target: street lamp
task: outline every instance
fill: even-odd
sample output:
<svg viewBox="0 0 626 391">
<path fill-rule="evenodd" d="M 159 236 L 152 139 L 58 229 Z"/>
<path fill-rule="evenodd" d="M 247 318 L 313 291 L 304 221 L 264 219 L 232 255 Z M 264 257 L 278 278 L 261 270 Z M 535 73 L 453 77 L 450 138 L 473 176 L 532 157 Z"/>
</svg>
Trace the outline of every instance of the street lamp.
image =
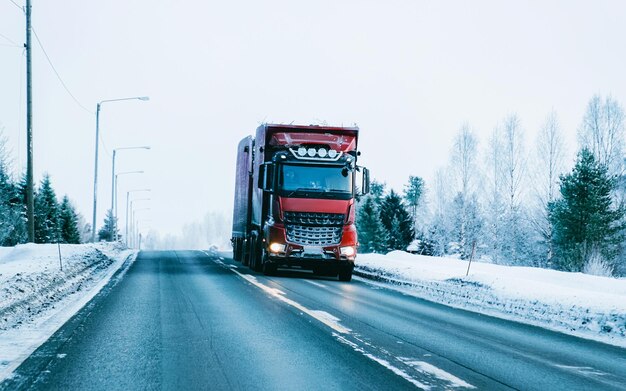
<svg viewBox="0 0 626 391">
<path fill-rule="evenodd" d="M 137 221 L 135 218 L 135 213 L 137 212 L 144 211 L 152 209 L 148 207 L 144 208 L 140 208 L 135 210 L 132 210 L 132 222 L 133 238 L 133 248 L 136 246 L 137 240 L 136 241 L 138 231 L 137 230 Z M 132 209 L 132 204 L 131 207 Z"/>
<path fill-rule="evenodd" d="M 142 225 L 147 222 L 149 222 L 148 223 L 152 221 L 151 219 L 142 219 L 137 221 L 137 226 L 136 230 L 137 234 L 137 244 L 138 244 L 137 248 L 141 251 L 142 240 L 143 236 L 142 231 L 150 227 Z M 140 227 L 141 224 L 141 229 Z"/>
<path fill-rule="evenodd" d="M 132 206 L 133 202 L 145 201 L 149 201 L 152 199 L 148 198 L 139 198 L 141 199 L 136 199 L 132 201 L 131 202 L 131 213 L 134 217 L 134 211 L 133 213 Z M 134 235 L 133 228 L 134 230 L 134 221 L 131 220 L 131 236 Z M 126 233 L 128 236 L 128 216 L 127 214 L 127 220 Z"/>
<path fill-rule="evenodd" d="M 145 199 L 140 199 L 134 200 L 130 202 L 130 211 L 129 215 L 131 220 L 130 223 L 129 228 L 130 232 L 129 237 L 131 242 L 129 247 L 134 247 L 134 240 L 133 240 L 135 224 L 134 216 L 135 210 L 133 207 L 134 202 L 142 201 L 146 201 L 149 199 L 143 198 Z"/>
<path fill-rule="evenodd" d="M 95 242 L 96 226 L 97 218 L 97 189 L 98 167 L 98 158 L 99 136 L 99 121 L 101 106 L 103 103 L 120 101 L 133 100 L 148 101 L 150 97 L 144 96 L 139 97 L 133 97 L 113 99 L 104 100 L 97 103 L 96 118 L 95 152 L 94 179 L 93 211 L 92 228 L 92 242 Z"/>
<path fill-rule="evenodd" d="M 125 214 L 126 224 L 125 233 L 126 245 L 128 248 L 129 244 L 129 238 L 128 234 L 129 230 L 129 202 L 130 194 L 136 192 L 151 192 L 151 189 L 136 189 L 128 191 L 127 190 L 126 207 L 126 216 Z M 142 200 L 150 200 L 146 198 L 144 199 L 139 199 Z"/>
<path fill-rule="evenodd" d="M 117 201 L 116 203 L 117 196 L 117 192 L 115 180 L 116 175 L 115 174 L 115 168 L 116 152 L 119 150 L 142 149 L 149 150 L 151 146 L 135 146 L 131 147 L 120 147 L 113 149 L 112 164 L 112 182 L 111 193 L 112 191 L 111 200 L 111 211 L 114 207 L 114 201 L 115 203 L 116 214 L 115 216 L 117 219 Z"/>
<path fill-rule="evenodd" d="M 118 217 L 117 209 L 118 211 L 117 204 L 117 190 L 118 176 L 122 175 L 133 174 L 142 174 L 145 172 L 143 171 L 126 171 L 128 172 L 124 172 L 116 174 L 114 176 L 113 190 L 114 190 L 112 199 L 115 200 L 114 207 L 114 213 L 113 210 L 113 201 L 112 204 L 112 214 L 114 214 L 114 224 L 115 228 L 114 233 L 114 241 L 118 240 L 117 239 L 117 215 Z"/>
</svg>

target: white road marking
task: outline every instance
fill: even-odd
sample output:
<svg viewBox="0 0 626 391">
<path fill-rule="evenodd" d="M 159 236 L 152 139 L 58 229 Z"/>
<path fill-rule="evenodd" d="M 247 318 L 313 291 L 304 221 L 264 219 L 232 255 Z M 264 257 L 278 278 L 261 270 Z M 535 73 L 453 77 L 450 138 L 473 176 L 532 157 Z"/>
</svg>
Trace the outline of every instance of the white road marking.
<svg viewBox="0 0 626 391">
<path fill-rule="evenodd" d="M 315 286 L 321 287 L 323 288 L 327 288 L 326 286 L 320 283 L 314 282 L 316 281 L 307 280 L 305 279 L 304 281 Z"/>
<path fill-rule="evenodd" d="M 351 347 L 355 351 L 363 355 L 371 360 L 388 369 L 397 375 L 403 378 L 412 384 L 419 388 L 426 390 L 430 390 L 432 388 L 430 386 L 420 382 L 412 377 L 407 373 L 391 364 L 388 361 L 381 358 L 377 357 L 370 353 L 368 353 L 358 345 L 348 340 L 342 336 L 337 334 L 333 333 L 333 335 L 338 341 Z"/>
<path fill-rule="evenodd" d="M 578 372 L 584 375 L 606 376 L 608 374 L 603 372 L 602 372 L 591 367 L 569 366 L 565 365 L 554 365 L 559 368 L 568 370 Z"/>
<path fill-rule="evenodd" d="M 415 360 L 404 358 L 400 358 L 401 361 L 417 370 L 422 373 L 430 374 L 436 377 L 441 380 L 451 383 L 450 387 L 456 388 L 461 388 L 459 387 L 475 389 L 476 387 L 453 375 L 429 363 L 422 361 Z"/>
</svg>

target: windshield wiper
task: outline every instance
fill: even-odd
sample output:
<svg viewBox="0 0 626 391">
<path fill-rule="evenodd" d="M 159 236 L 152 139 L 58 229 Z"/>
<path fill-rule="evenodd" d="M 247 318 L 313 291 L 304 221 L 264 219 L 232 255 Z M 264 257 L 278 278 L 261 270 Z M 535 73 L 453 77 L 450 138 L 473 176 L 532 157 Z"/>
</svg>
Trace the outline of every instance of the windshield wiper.
<svg viewBox="0 0 626 391">
<path fill-rule="evenodd" d="M 287 198 L 292 196 L 296 193 L 301 192 L 316 192 L 316 193 L 326 191 L 323 189 L 305 188 L 298 188 L 292 191 L 286 196 Z"/>
</svg>

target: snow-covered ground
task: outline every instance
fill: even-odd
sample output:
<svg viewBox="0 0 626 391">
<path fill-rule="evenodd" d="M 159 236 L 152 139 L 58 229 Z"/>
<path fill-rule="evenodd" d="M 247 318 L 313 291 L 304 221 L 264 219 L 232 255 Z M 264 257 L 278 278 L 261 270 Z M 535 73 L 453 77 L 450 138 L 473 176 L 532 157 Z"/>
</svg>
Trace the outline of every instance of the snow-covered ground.
<svg viewBox="0 0 626 391">
<path fill-rule="evenodd" d="M 619 346 L 626 347 L 626 280 L 528 267 L 504 266 L 478 262 L 472 262 L 469 276 L 465 277 L 469 262 L 451 258 L 430 257 L 395 251 L 386 255 L 372 254 L 359 254 L 355 272 L 359 275 L 392 283 L 396 288 L 422 298 L 452 306 L 538 326 Z"/>
<path fill-rule="evenodd" d="M 98 244 L 72 245 L 63 244 L 60 246 L 63 270 L 61 271 L 59 259 L 59 249 L 56 244 L 25 244 L 10 248 L 0 247 L 0 381 L 8 376 L 27 357 L 92 298 L 109 280 L 127 259 L 134 260 L 135 252 L 114 244 L 100 243 Z"/>
</svg>

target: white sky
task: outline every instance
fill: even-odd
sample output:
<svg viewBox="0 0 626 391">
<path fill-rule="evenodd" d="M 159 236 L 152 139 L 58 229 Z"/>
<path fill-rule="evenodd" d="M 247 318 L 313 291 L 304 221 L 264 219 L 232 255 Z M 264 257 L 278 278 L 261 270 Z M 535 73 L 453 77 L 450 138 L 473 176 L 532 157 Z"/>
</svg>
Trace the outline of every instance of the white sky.
<svg viewBox="0 0 626 391">
<path fill-rule="evenodd" d="M 120 151 L 117 171 L 146 170 L 146 175 L 120 177 L 120 218 L 126 189 L 152 187 L 148 225 L 164 233 L 178 233 L 181 226 L 211 210 L 231 212 L 235 151 L 238 140 L 253 131 L 261 121 L 360 125 L 362 162 L 372 170 L 373 176 L 400 190 L 410 174 L 431 178 L 436 168 L 445 164 L 452 139 L 463 121 L 471 123 L 483 143 L 497 122 L 514 111 L 521 118 L 529 145 L 548 111 L 556 109 L 573 150 L 576 131 L 588 100 L 594 93 L 609 94 L 626 104 L 626 53 L 624 49 L 626 1 L 539 1 L 527 2 L 477 1 L 368 1 L 360 0 L 300 2 L 290 1 L 228 1 L 214 2 L 169 0 L 49 1 L 34 0 L 33 25 L 61 76 L 76 98 L 92 111 L 99 100 L 149 94 L 150 102 L 135 101 L 103 104 L 101 130 L 105 148 L 150 144 L 152 151 Z M 35 178 L 48 171 L 59 194 L 68 193 L 87 220 L 91 223 L 95 117 L 77 106 L 58 82 L 39 47 L 34 43 L 34 106 Z M 11 43 L 0 36 L 0 122 L 21 168 L 25 165 L 24 60 L 22 49 L 3 45 Z M 8 0 L 0 0 L 0 33 L 20 45 L 24 40 L 24 14 Z M 110 156 L 104 151 L 100 163 L 98 226 L 110 204 Z"/>
</svg>

